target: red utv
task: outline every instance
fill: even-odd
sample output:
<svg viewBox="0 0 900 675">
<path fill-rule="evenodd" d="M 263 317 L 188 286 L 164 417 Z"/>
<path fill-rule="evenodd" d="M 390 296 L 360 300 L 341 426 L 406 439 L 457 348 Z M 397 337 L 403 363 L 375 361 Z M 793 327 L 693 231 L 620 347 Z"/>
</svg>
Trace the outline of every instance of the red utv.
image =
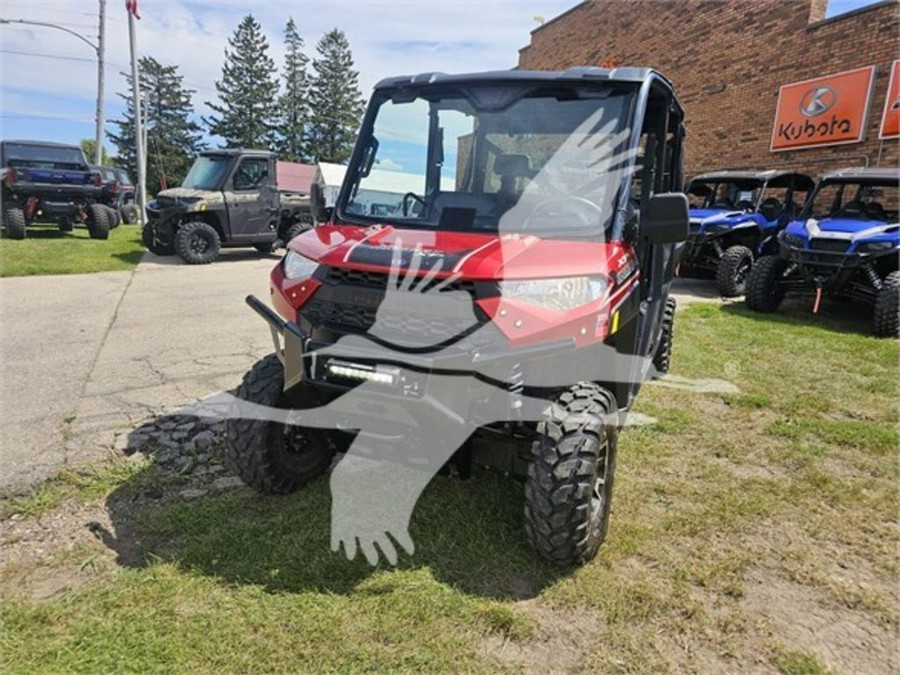
<svg viewBox="0 0 900 675">
<path fill-rule="evenodd" d="M 619 430 L 644 379 L 669 368 L 675 302 L 668 298 L 677 246 L 688 235 L 688 202 L 680 190 L 682 178 L 683 112 L 668 79 L 649 69 L 587 67 L 558 72 L 509 71 L 462 75 L 428 74 L 387 79 L 377 85 L 330 219 L 295 238 L 271 275 L 271 308 L 251 295 L 247 302 L 271 327 L 276 351 L 247 372 L 237 396 L 255 406 L 335 414 L 333 430 L 285 425 L 282 420 L 230 419 L 228 449 L 242 480 L 265 493 L 292 491 L 329 468 L 335 453 L 370 443 L 398 449 L 402 439 L 445 440 L 436 408 L 458 418 L 456 428 L 473 435 L 445 460 L 465 476 L 472 465 L 493 468 L 525 479 L 525 528 L 529 542 L 544 559 L 564 565 L 590 561 L 606 534 Z M 321 190 L 312 190 L 316 218 L 325 216 Z"/>
</svg>

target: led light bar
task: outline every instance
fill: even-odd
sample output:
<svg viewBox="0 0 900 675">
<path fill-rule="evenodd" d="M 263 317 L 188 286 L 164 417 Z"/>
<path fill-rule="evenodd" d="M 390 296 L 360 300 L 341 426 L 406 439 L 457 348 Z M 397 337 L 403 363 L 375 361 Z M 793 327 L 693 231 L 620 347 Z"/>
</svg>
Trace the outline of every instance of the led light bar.
<svg viewBox="0 0 900 675">
<path fill-rule="evenodd" d="M 369 381 L 382 384 L 395 385 L 395 373 L 378 370 L 358 364 L 353 364 L 337 361 L 330 361 L 326 366 L 328 373 L 333 376 L 345 379 L 361 381 Z"/>
</svg>

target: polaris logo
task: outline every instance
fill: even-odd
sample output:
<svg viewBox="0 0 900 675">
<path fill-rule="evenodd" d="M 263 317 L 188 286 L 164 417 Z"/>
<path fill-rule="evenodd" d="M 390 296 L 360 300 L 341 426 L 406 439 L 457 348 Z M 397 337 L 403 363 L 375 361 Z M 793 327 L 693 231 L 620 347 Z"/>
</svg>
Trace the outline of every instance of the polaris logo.
<svg viewBox="0 0 900 675">
<path fill-rule="evenodd" d="M 832 87 L 825 85 L 810 88 L 801 99 L 800 110 L 803 115 L 807 117 L 815 117 L 823 114 L 832 108 L 837 103 L 837 93 Z"/>
</svg>

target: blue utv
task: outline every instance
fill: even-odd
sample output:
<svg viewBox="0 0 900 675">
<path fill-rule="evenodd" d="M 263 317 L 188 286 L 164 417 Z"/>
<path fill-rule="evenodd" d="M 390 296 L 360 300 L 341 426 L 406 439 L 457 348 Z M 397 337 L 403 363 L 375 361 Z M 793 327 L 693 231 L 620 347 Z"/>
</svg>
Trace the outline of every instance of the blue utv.
<svg viewBox="0 0 900 675">
<path fill-rule="evenodd" d="M 723 171 L 695 176 L 686 189 L 691 202 L 690 217 L 690 236 L 683 249 L 679 273 L 683 275 L 707 272 L 714 273 L 718 291 L 724 298 L 744 295 L 747 276 L 757 256 L 777 252 L 776 234 L 796 216 L 815 184 L 806 174 L 782 171 Z"/>
<path fill-rule="evenodd" d="M 900 337 L 900 274 L 898 260 L 900 252 L 900 226 L 898 222 L 898 203 L 900 199 L 900 167 L 849 168 L 824 176 L 797 220 L 789 224 L 779 236 L 780 254 L 760 258 L 754 266 L 747 283 L 746 302 L 750 309 L 766 313 L 775 312 L 786 294 L 814 294 L 813 312 L 817 312 L 823 295 L 872 306 L 874 333 L 884 337 Z"/>
</svg>

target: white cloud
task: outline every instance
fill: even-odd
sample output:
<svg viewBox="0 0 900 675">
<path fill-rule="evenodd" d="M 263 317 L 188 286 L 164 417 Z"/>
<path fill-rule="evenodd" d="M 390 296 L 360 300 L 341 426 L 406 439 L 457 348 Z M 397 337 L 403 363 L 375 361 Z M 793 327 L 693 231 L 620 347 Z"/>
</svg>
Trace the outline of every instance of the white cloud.
<svg viewBox="0 0 900 675">
<path fill-rule="evenodd" d="M 283 55 L 282 33 L 287 17 L 293 15 L 311 58 L 315 56 L 315 44 L 324 32 L 336 27 L 344 30 L 350 42 L 364 95 L 382 77 L 435 70 L 453 72 L 511 68 L 517 63 L 518 49 L 527 44 L 536 14 L 550 18 L 576 4 L 578 0 L 459 0 L 453 4 L 419 0 L 332 0 L 327 3 L 298 2 L 289 4 L 235 0 L 203 2 L 141 0 L 142 21 L 137 22 L 139 54 L 150 55 L 165 64 L 177 64 L 187 86 L 196 90 L 194 101 L 198 114 L 209 114 L 204 102 L 215 99 L 214 82 L 219 79 L 227 40 L 244 14 L 251 13 L 260 21 L 271 46 L 271 53 L 280 69 Z M 0 24 L 0 75 L 4 83 L 3 112 L 21 115 L 42 111 L 47 115 L 78 117 L 91 116 L 96 90 L 95 55 L 87 45 L 54 29 Z M 96 42 L 96 3 L 79 0 L 4 0 L 0 17 L 60 23 Z M 119 73 L 129 68 L 127 17 L 122 1 L 108 0 L 106 40 L 106 118 L 116 118 L 123 106 L 116 93 L 125 91 L 125 80 Z M 56 55 L 81 60 L 61 60 L 9 52 Z"/>
</svg>

